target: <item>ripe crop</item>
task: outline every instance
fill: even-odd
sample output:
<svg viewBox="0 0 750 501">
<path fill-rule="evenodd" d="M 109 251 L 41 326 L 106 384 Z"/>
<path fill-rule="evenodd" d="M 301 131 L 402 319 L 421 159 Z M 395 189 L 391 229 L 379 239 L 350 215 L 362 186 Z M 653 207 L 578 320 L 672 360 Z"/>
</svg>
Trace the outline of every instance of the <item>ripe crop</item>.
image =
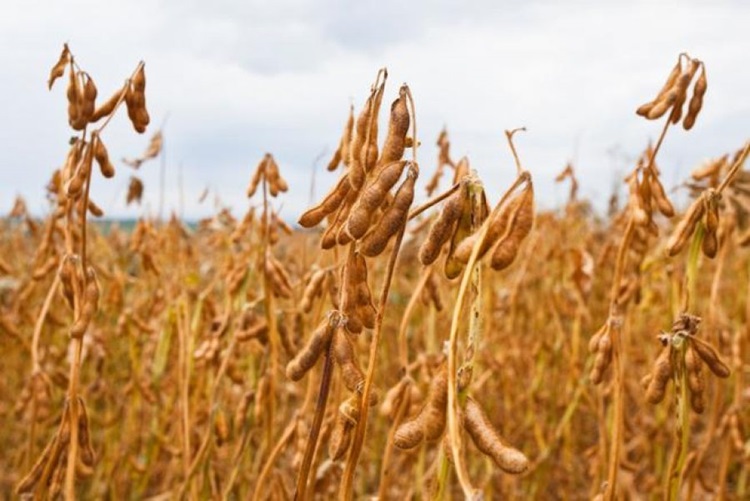
<svg viewBox="0 0 750 501">
<path fill-rule="evenodd" d="M 179 220 L 140 219 L 132 232 L 115 227 L 106 232 L 89 220 L 103 216 L 93 184 L 122 174 L 105 145 L 107 123 L 120 114 L 141 134 L 150 124 L 144 63 L 102 104 L 92 76 L 82 70 L 67 44 L 50 72 L 49 85 L 66 80 L 67 120 L 75 136 L 47 188 L 52 210 L 45 219 L 31 218 L 21 198 L 0 224 L 0 335 L 5 350 L 0 381 L 0 491 L 31 499 L 365 499 L 524 499 L 591 498 L 743 499 L 750 495 L 749 332 L 750 175 L 744 170 L 750 143 L 697 167 L 685 184 L 692 200 L 680 212 L 656 164 L 667 131 L 682 120 L 682 133 L 700 134 L 699 112 L 709 105 L 705 63 L 682 53 L 656 97 L 636 109 L 637 116 L 664 123 L 656 145 L 646 145 L 624 182 L 629 198 L 603 219 L 577 193 L 580 180 L 569 163 L 556 180 L 570 183 L 570 201 L 557 211 L 538 210 L 534 181 L 540 175 L 524 166 L 521 129 L 505 131 L 508 152 L 498 151 L 498 162 L 516 170 L 510 186 L 486 186 L 466 158 L 453 162 L 447 130 L 438 137 L 439 156 L 434 166 L 419 150 L 417 98 L 407 84 L 391 90 L 386 69 L 379 70 L 363 105 L 350 108 L 328 170 L 327 194 L 288 224 L 279 211 L 285 196 L 300 189 L 286 182 L 280 155 L 260 154 L 247 186 L 248 208 L 238 219 L 225 209 L 191 227 Z M 158 131 L 141 157 L 123 162 L 134 170 L 160 154 L 163 138 Z M 382 99 L 391 100 L 384 137 L 377 136 Z M 127 201 L 141 201 L 145 184 L 132 176 Z M 430 198 L 417 206 L 421 189 Z"/>
</svg>

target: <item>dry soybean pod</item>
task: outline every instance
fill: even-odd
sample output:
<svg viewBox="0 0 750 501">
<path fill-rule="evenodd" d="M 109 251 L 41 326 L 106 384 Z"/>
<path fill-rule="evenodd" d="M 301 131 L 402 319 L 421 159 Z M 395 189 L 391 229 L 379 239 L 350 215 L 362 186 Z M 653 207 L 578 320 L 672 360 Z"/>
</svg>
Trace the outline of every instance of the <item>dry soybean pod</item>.
<svg viewBox="0 0 750 501">
<path fill-rule="evenodd" d="M 410 124 L 410 118 L 406 101 L 406 94 L 408 87 L 404 84 L 399 91 L 399 97 L 391 105 L 390 117 L 388 131 L 378 164 L 383 165 L 402 159 L 405 148 L 405 143 Z"/>
<path fill-rule="evenodd" d="M 438 257 L 443 246 L 451 236 L 459 218 L 460 218 L 463 204 L 464 187 L 462 186 L 447 199 L 444 206 L 431 226 L 425 240 L 422 244 L 419 251 L 419 259 L 422 264 L 426 266 L 432 264 Z"/>
<path fill-rule="evenodd" d="M 114 110 L 117 105 L 123 98 L 123 93 L 125 92 L 125 88 L 119 89 L 104 102 L 95 109 L 90 119 L 90 122 L 94 123 L 102 118 L 110 115 Z"/>
<path fill-rule="evenodd" d="M 477 262 L 490 250 L 507 231 L 509 222 L 512 216 L 519 208 L 523 200 L 523 193 L 519 193 L 517 196 L 506 202 L 501 210 L 493 219 L 490 223 L 485 237 L 480 248 L 477 258 Z M 466 264 L 468 260 L 479 233 L 475 233 L 461 242 L 455 250 L 454 255 L 461 263 Z"/>
<path fill-rule="evenodd" d="M 56 79 L 63 76 L 65 71 L 65 68 L 68 64 L 71 58 L 68 45 L 65 43 L 62 51 L 56 63 L 52 68 L 48 79 L 48 89 L 51 89 Z"/>
<path fill-rule="evenodd" d="M 308 314 L 311 310 L 313 301 L 317 297 L 321 295 L 323 283 L 327 275 L 327 270 L 316 269 L 312 274 L 307 285 L 306 286 L 300 301 L 300 310 Z"/>
<path fill-rule="evenodd" d="M 377 177 L 370 183 L 366 187 L 352 209 L 346 224 L 347 232 L 356 240 L 360 239 L 367 231 L 371 224 L 371 219 L 374 212 L 384 201 L 389 191 L 396 183 L 401 176 L 407 162 L 402 160 L 388 164 L 382 168 Z"/>
<path fill-rule="evenodd" d="M 528 235 L 532 228 L 534 220 L 534 195 L 532 182 L 530 180 L 521 195 L 522 198 L 517 209 L 509 222 L 507 231 L 496 245 L 491 256 L 491 267 L 496 270 L 501 270 L 507 267 L 514 261 L 522 242 Z"/>
<path fill-rule="evenodd" d="M 694 59 L 690 61 L 690 68 L 680 76 L 676 83 L 677 93 L 677 99 L 673 107 L 670 117 L 671 123 L 676 124 L 682 116 L 682 109 L 687 97 L 687 91 L 690 83 L 701 64 L 700 60 Z"/>
<path fill-rule="evenodd" d="M 660 402 L 664 399 L 666 392 L 666 388 L 672 377 L 673 369 L 671 357 L 672 353 L 671 345 L 663 348 L 655 362 L 650 381 L 646 390 L 646 400 L 652 404 L 656 404 Z"/>
<path fill-rule="evenodd" d="M 480 451 L 488 456 L 504 471 L 511 474 L 520 474 L 528 468 L 529 462 L 526 456 L 520 451 L 505 444 L 501 436 L 479 404 L 469 396 L 466 401 L 463 424 L 473 442 Z"/>
<path fill-rule="evenodd" d="M 688 106 L 688 111 L 683 121 L 683 128 L 686 130 L 690 130 L 693 126 L 698 115 L 702 107 L 703 98 L 707 89 L 707 81 L 706 77 L 705 64 L 701 63 L 701 73 L 694 86 L 693 93 Z"/>
<path fill-rule="evenodd" d="M 697 224 L 703 216 L 705 209 L 705 205 L 702 198 L 697 198 L 690 206 L 683 217 L 675 228 L 667 243 L 666 249 L 669 256 L 674 256 L 680 252 L 685 246 L 695 230 Z"/>
<path fill-rule="evenodd" d="M 679 57 L 677 62 L 670 73 L 667 80 L 657 95 L 654 100 L 639 107 L 636 111 L 639 116 L 647 117 L 652 108 L 658 103 L 660 102 L 673 86 L 681 72 L 681 62 Z"/>
<path fill-rule="evenodd" d="M 722 378 L 728 378 L 731 372 L 729 366 L 724 362 L 716 351 L 711 345 L 700 339 L 694 336 L 691 336 L 691 344 L 696 353 L 716 376 Z"/>
<path fill-rule="evenodd" d="M 332 347 L 332 355 L 336 363 L 339 367 L 343 383 L 348 390 L 352 392 L 359 392 L 364 381 L 364 375 L 360 366 L 353 343 L 345 329 L 338 327 L 333 334 Z"/>
<path fill-rule="evenodd" d="M 351 188 L 347 173 L 340 178 L 336 186 L 329 192 L 320 204 L 306 211 L 299 219 L 298 223 L 305 228 L 310 228 L 315 226 L 321 222 L 324 218 L 338 209 L 345 200 Z"/>
<path fill-rule="evenodd" d="M 395 195 L 394 200 L 372 230 L 365 237 L 362 242 L 361 250 L 362 254 L 368 257 L 374 257 L 380 255 L 385 249 L 390 240 L 405 224 L 408 217 L 408 213 L 414 198 L 415 184 L 418 174 L 418 170 L 416 164 L 412 164 L 409 169 L 406 178 L 397 191 Z"/>
<path fill-rule="evenodd" d="M 331 315 L 324 319 L 313 332 L 310 336 L 307 343 L 287 365 L 286 370 L 286 374 L 289 379 L 296 381 L 300 380 L 315 364 L 322 354 L 327 348 L 333 336 L 337 321 L 337 317 Z"/>
<path fill-rule="evenodd" d="M 94 144 L 94 155 L 102 174 L 106 178 L 112 178 L 115 174 L 115 170 L 109 158 L 107 150 L 98 133 L 94 133 L 92 140 Z"/>
<path fill-rule="evenodd" d="M 426 403 L 415 417 L 401 424 L 394 435 L 394 444 L 401 449 L 411 449 L 419 445 L 423 440 L 432 441 L 437 440 L 444 432 L 446 421 L 447 399 L 447 370 L 444 363 L 432 380 Z"/>
<path fill-rule="evenodd" d="M 693 348 L 692 343 L 689 343 L 686 350 L 685 357 L 685 365 L 688 376 L 688 386 L 690 390 L 691 406 L 696 413 L 700 414 L 704 412 L 705 408 L 704 389 L 705 391 L 705 382 L 702 369 L 702 361 Z"/>
</svg>

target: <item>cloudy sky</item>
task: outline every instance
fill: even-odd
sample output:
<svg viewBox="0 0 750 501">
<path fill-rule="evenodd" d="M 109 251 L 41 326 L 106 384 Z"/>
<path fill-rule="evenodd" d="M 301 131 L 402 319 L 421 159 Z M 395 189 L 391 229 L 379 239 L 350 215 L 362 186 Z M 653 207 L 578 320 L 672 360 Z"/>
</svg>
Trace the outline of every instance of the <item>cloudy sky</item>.
<svg viewBox="0 0 750 501">
<path fill-rule="evenodd" d="M 436 160 L 435 140 L 443 125 L 449 130 L 454 158 L 467 154 L 495 200 L 515 172 L 502 130 L 526 125 L 528 132 L 516 139 L 521 157 L 535 178 L 540 205 L 551 208 L 565 201 L 567 190 L 551 180 L 569 159 L 575 162 L 581 182 L 581 194 L 602 205 L 633 157 L 659 132 L 660 125 L 635 116 L 634 109 L 657 93 L 681 50 L 706 61 L 709 89 L 697 124 L 689 133 L 675 127 L 668 136 L 659 162 L 668 186 L 676 185 L 698 162 L 737 148 L 750 137 L 749 1 L 658 2 L 550 1 L 319 1 L 141 0 L 115 1 L 4 0 L 0 22 L 0 110 L 4 123 L 0 130 L 0 212 L 6 213 L 18 193 L 38 215 L 46 212 L 43 187 L 50 174 L 64 159 L 68 137 L 64 81 L 48 92 L 45 79 L 66 40 L 80 65 L 94 77 L 102 96 L 111 94 L 143 58 L 146 63 L 148 105 L 153 125 L 144 136 L 134 133 L 123 113 L 110 124 L 103 136 L 113 158 L 138 155 L 147 145 L 149 136 L 166 117 L 167 209 L 179 208 L 179 174 L 182 170 L 185 217 L 196 218 L 213 212 L 214 197 L 199 205 L 198 195 L 207 187 L 238 215 L 248 206 L 243 190 L 257 162 L 267 150 L 275 156 L 292 189 L 282 199 L 284 218 L 295 219 L 308 203 L 313 168 L 318 157 L 317 195 L 334 183 L 335 176 L 322 168 L 337 143 L 350 103 L 360 108 L 378 68 L 387 65 L 390 76 L 385 100 L 390 103 L 402 82 L 409 83 L 416 100 L 424 184 Z M 91 196 L 112 216 L 136 216 L 158 210 L 158 163 L 146 163 L 139 174 L 146 182 L 145 206 L 125 208 L 124 191 L 132 170 L 118 162 L 115 179 L 95 178 Z"/>
</svg>

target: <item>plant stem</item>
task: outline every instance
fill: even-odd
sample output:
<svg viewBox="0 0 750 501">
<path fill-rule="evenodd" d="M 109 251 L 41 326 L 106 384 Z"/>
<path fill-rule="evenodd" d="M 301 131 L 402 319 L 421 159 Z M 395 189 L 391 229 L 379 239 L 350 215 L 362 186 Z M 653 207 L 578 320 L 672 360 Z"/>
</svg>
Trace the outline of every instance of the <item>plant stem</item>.
<svg viewBox="0 0 750 501">
<path fill-rule="evenodd" d="M 378 347 L 382 333 L 383 321 L 385 310 L 388 303 L 389 292 L 406 226 L 402 226 L 396 238 L 386 269 L 384 282 L 381 291 L 376 319 L 376 324 L 370 344 L 370 350 L 367 371 L 364 386 L 360 400 L 360 417 L 355 427 L 352 445 L 347 460 L 339 491 L 339 500 L 348 501 L 352 499 L 354 474 L 362 449 L 366 431 L 370 397 L 373 381 Z"/>
<path fill-rule="evenodd" d="M 326 349 L 319 393 L 312 424 L 309 433 L 301 466 L 299 471 L 294 499 L 297 501 L 304 501 L 306 498 L 307 481 L 312 463 L 317 444 L 321 426 L 327 405 L 328 396 L 330 391 L 331 379 L 333 368 L 333 362 L 329 344 Z"/>
</svg>

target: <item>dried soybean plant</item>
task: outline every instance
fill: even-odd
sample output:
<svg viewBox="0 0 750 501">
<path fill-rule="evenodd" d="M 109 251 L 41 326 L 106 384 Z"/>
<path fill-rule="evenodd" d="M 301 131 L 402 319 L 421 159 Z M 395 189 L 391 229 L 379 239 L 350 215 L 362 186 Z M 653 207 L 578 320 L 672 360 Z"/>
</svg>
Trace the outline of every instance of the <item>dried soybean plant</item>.
<svg viewBox="0 0 750 501">
<path fill-rule="evenodd" d="M 217 199 L 214 212 L 197 222 L 139 220 L 132 229 L 123 221 L 86 224 L 86 267 L 82 266 L 84 181 L 77 199 L 74 176 L 98 125 L 89 125 L 70 146 L 71 158 L 45 187 L 54 215 L 40 222 L 20 198 L 0 222 L 0 338 L 6 351 L 0 383 L 0 448 L 0 491 L 20 488 L 22 498 L 46 498 L 63 489 L 74 441 L 77 475 L 74 494 L 81 498 L 274 499 L 339 497 L 458 498 L 479 493 L 489 498 L 602 497 L 610 460 L 616 459 L 617 479 L 609 495 L 638 500 L 677 486 L 675 498 L 747 498 L 747 359 L 750 298 L 746 293 L 750 231 L 750 177 L 743 169 L 747 146 L 697 167 L 687 185 L 694 206 L 670 224 L 656 214 L 673 212 L 655 162 L 657 146 L 644 148 L 626 182 L 630 192 L 626 209 L 601 218 L 580 193 L 561 210 L 536 210 L 531 176 L 517 163 L 518 179 L 495 206 L 496 192 L 481 183 L 467 157 L 453 159 L 447 134 L 441 131 L 437 147 L 438 175 L 426 181 L 430 198 L 414 208 L 416 166 L 405 149 L 417 147 L 408 88 L 386 90 L 382 72 L 363 108 L 349 111 L 331 164 L 332 192 L 300 218 L 312 231 L 288 227 L 274 194 L 286 188 L 275 164 L 265 156 L 253 176 L 247 212 L 235 215 Z M 91 318 L 81 340 L 76 400 L 68 399 L 74 339 Z M 614 341 L 619 338 L 622 402 L 615 415 Z M 377 110 L 383 98 L 392 105 L 388 133 L 377 135 Z M 614 311 L 620 315 L 591 339 L 594 357 L 586 351 L 587 335 Z M 682 55 L 680 73 L 692 71 L 693 61 Z M 90 199 L 86 220 L 102 212 Z M 67 80 L 69 51 L 60 66 Z M 619 443 L 610 437 L 620 421 Z M 693 78 L 706 73 L 699 64 Z"/>
<path fill-rule="evenodd" d="M 624 389 L 625 360 L 623 336 L 627 313 L 626 306 L 638 287 L 638 277 L 628 279 L 628 267 L 638 266 L 648 248 L 649 234 L 658 236 L 658 228 L 653 220 L 656 209 L 666 217 L 674 216 L 674 208 L 668 198 L 661 182 L 655 160 L 670 125 L 678 122 L 681 118 L 689 87 L 699 68 L 703 68 L 703 63 L 684 54 L 680 54 L 676 63 L 663 87 L 652 101 L 639 107 L 636 113 L 650 120 L 658 119 L 669 112 L 660 136 L 654 148 L 649 147 L 636 168 L 626 180 L 629 188 L 629 200 L 622 217 L 625 226 L 618 248 L 613 277 L 608 318 L 603 326 L 589 339 L 589 351 L 595 356 L 589 379 L 595 384 L 600 384 L 610 364 L 613 372 L 612 391 L 613 403 L 609 459 L 603 496 L 607 500 L 616 498 L 618 487 L 617 480 L 621 462 L 621 446 L 623 441 Z M 705 69 L 701 69 L 701 75 L 696 82 L 693 93 L 683 125 L 686 130 L 691 128 L 702 106 L 702 99 L 706 89 Z"/>
<path fill-rule="evenodd" d="M 150 120 L 145 103 L 145 76 L 144 63 L 140 62 L 131 76 L 108 100 L 97 106 L 98 90 L 90 74 L 82 70 L 66 43 L 58 60 L 51 70 L 48 85 L 51 89 L 56 80 L 68 73 L 67 99 L 68 103 L 68 122 L 71 128 L 81 134 L 71 139 L 71 147 L 64 165 L 53 177 L 57 208 L 49 218 L 50 236 L 39 250 L 37 259 L 60 252 L 58 273 L 47 295 L 50 299 L 59 287 L 73 315 L 72 325 L 69 329 L 71 360 L 66 397 L 58 429 L 29 472 L 17 486 L 16 491 L 19 495 L 46 496 L 53 498 L 61 491 L 66 499 L 76 499 L 76 479 L 94 474 L 95 456 L 90 439 L 89 421 L 85 402 L 80 391 L 80 374 L 84 337 L 97 312 L 101 293 L 97 274 L 87 252 L 87 213 L 100 217 L 103 213 L 90 198 L 94 160 L 98 165 L 103 177 L 110 178 L 116 175 L 102 138 L 103 131 L 122 103 L 125 102 L 130 120 L 135 130 L 140 133 L 144 132 Z M 38 361 L 38 344 L 47 309 L 43 308 L 34 333 L 31 384 L 37 384 L 46 379 Z M 63 249 L 58 250 L 53 240 L 53 228 L 59 229 L 64 239 Z M 94 125 L 104 118 L 103 124 Z"/>
<path fill-rule="evenodd" d="M 427 428 L 430 439 L 440 435 L 447 423 L 447 442 L 449 449 L 442 461 L 451 459 L 465 496 L 470 500 L 482 495 L 472 487 L 463 457 L 461 423 L 479 450 L 493 459 L 496 465 L 508 473 L 521 474 L 528 466 L 528 461 L 523 453 L 505 444 L 478 402 L 468 395 L 475 367 L 474 356 L 480 345 L 483 331 L 481 298 L 482 282 L 481 258 L 491 250 L 490 266 L 496 270 L 502 270 L 511 264 L 517 256 L 521 244 L 532 228 L 534 217 L 533 186 L 529 172 L 523 169 L 513 143 L 513 134 L 521 129 L 505 132 L 516 163 L 517 178 L 489 215 L 483 187 L 474 173 L 470 172 L 458 180 L 463 185 L 446 202 L 445 207 L 433 224 L 420 250 L 420 259 L 425 266 L 431 264 L 450 238 L 451 242 L 447 249 L 444 271 L 448 278 L 454 278 L 463 272 L 454 307 L 447 349 L 448 353 L 446 382 L 437 386 L 433 385 L 427 405 L 418 416 L 402 425 L 396 435 L 402 445 L 412 444 L 406 438 L 415 424 L 422 424 L 431 418 L 422 417 L 426 409 L 440 408 L 442 412 L 431 410 L 429 416 L 442 418 Z M 471 282 L 473 293 L 463 364 L 458 368 L 458 332 L 462 322 L 463 301 Z M 441 491 L 446 478 L 440 477 L 438 490 Z M 467 161 L 461 161 L 455 171 L 463 162 L 468 172 Z"/>
<path fill-rule="evenodd" d="M 341 381 L 350 393 L 340 406 L 329 440 L 329 450 L 334 461 L 347 456 L 338 495 L 343 499 L 352 499 L 355 473 L 365 437 L 369 406 L 377 401 L 373 386 L 376 359 L 391 282 L 415 190 L 415 183 L 419 173 L 416 157 L 414 106 L 408 86 L 402 84 L 398 97 L 391 105 L 387 133 L 381 150 L 378 145 L 378 118 L 388 73 L 384 69 L 379 72 L 358 118 L 350 113 L 339 148 L 329 166 L 332 171 L 342 159 L 346 169 L 333 189 L 319 204 L 305 212 L 298 221 L 302 227 L 314 227 L 328 217 L 328 227 L 322 235 L 321 248 L 326 249 L 348 246 L 341 268 L 339 294 L 334 300 L 335 307 L 312 335 L 306 346 L 287 367 L 287 373 L 292 380 L 300 379 L 323 355 L 324 363 L 317 404 L 297 481 L 296 498 L 305 499 L 308 486 L 308 478 L 326 408 L 334 362 L 340 369 Z M 380 297 L 376 304 L 373 299 L 368 278 L 368 258 L 377 259 L 392 242 L 392 248 L 387 264 Z M 361 368 L 354 338 L 366 330 L 372 330 L 368 361 L 365 372 Z M 402 160 L 407 144 L 413 147 L 412 161 Z M 392 192 L 402 178 L 401 184 Z"/>
<path fill-rule="evenodd" d="M 721 242 L 726 245 L 729 231 L 726 225 L 720 228 L 720 203 L 724 190 L 729 187 L 745 161 L 750 150 L 750 141 L 736 156 L 734 162 L 718 186 L 708 187 L 698 195 L 688 208 L 667 242 L 666 251 L 669 256 L 675 256 L 691 242 L 687 260 L 686 283 L 684 287 L 679 316 L 674 322 L 670 333 L 662 333 L 659 338 L 664 347 L 655 362 L 652 372 L 645 377 L 643 383 L 646 388 L 646 400 L 653 404 L 659 403 L 664 399 L 669 381 L 674 381 L 676 414 L 675 427 L 675 445 L 669 464 L 664 489 L 664 496 L 668 499 L 678 499 L 686 464 L 690 434 L 689 405 L 695 413 L 702 414 L 705 409 L 703 363 L 719 378 L 729 378 L 730 370 L 710 342 L 697 336 L 701 318 L 691 313 L 695 308 L 697 271 L 700 253 L 712 260 L 716 256 Z M 719 230 L 724 231 L 720 242 Z M 730 212 L 727 217 L 734 217 Z"/>
</svg>

